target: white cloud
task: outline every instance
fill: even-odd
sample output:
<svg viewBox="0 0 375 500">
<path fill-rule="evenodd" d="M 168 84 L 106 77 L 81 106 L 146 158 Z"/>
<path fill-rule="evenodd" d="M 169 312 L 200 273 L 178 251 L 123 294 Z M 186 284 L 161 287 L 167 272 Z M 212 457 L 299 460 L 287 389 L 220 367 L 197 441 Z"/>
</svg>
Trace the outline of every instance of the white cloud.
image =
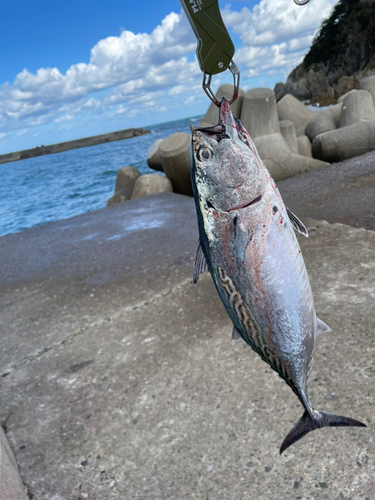
<svg viewBox="0 0 375 500">
<path fill-rule="evenodd" d="M 178 86 L 174 86 L 170 91 L 169 89 L 168 95 L 172 96 L 173 95 L 178 95 L 185 91 L 186 91 L 186 89 L 184 85 L 176 85 Z"/>
<path fill-rule="evenodd" d="M 223 12 L 223 17 L 227 26 L 231 28 L 233 33 L 239 35 L 243 46 L 237 50 L 234 60 L 249 72 L 244 72 L 248 78 L 267 72 L 272 68 L 280 68 L 285 76 L 299 63 L 311 44 L 313 38 L 323 19 L 327 18 L 337 0 L 316 0 L 304 6 L 298 6 L 291 0 L 261 0 L 259 4 L 254 7 L 252 11 L 245 6 L 238 12 L 232 10 L 230 6 L 226 6 Z"/>
<path fill-rule="evenodd" d="M 128 108 L 124 106 L 121 104 L 120 104 L 116 111 L 116 113 L 117 115 L 125 113 L 128 111 Z"/>
<path fill-rule="evenodd" d="M 290 52 L 298 51 L 301 50 L 305 50 L 309 48 L 313 40 L 313 35 L 303 37 L 299 38 L 294 38 L 288 41 L 288 48 Z"/>
<path fill-rule="evenodd" d="M 196 47 L 196 41 L 184 14 L 171 12 L 151 33 L 133 33 L 124 29 L 118 37 L 109 37 L 99 41 L 92 49 L 88 63 L 73 64 L 63 75 L 58 68 L 41 68 L 34 74 L 25 69 L 17 75 L 13 83 L 6 82 L 0 87 L 0 138 L 10 130 L 22 130 L 51 123 L 65 128 L 80 127 L 85 120 L 92 123 L 122 115 L 125 120 L 141 114 L 148 117 L 151 113 L 180 108 L 183 103 L 190 109 L 192 104 L 198 100 L 208 106 L 201 88 L 202 76 L 197 63 L 193 58 Z M 252 10 L 245 6 L 236 12 L 229 4 L 223 9 L 223 18 L 229 30 L 240 38 L 242 44 L 237 44 L 235 60 L 241 69 L 242 85 L 249 89 L 254 86 L 249 80 L 259 76 L 265 81 L 287 75 L 294 66 L 300 62 L 323 18 L 328 16 L 336 0 L 317 0 L 302 7 L 296 6 L 292 0 L 262 0 Z M 226 76 L 216 75 L 211 86 L 214 90 L 225 80 Z"/>
<path fill-rule="evenodd" d="M 64 75 L 56 68 L 41 68 L 34 75 L 25 69 L 17 75 L 13 84 L 5 83 L 0 88 L 0 127 L 18 128 L 20 124 L 30 126 L 54 120 L 58 122 L 69 119 L 69 115 L 59 116 L 69 104 L 78 105 L 80 112 L 97 109 L 105 104 L 117 104 L 142 93 L 159 89 L 166 89 L 194 81 L 199 72 L 195 62 L 189 62 L 185 55 L 193 52 L 195 48 L 194 37 L 183 13 L 179 15 L 171 12 L 152 33 L 135 34 L 129 31 L 123 31 L 119 37 L 109 37 L 98 42 L 91 51 L 90 62 L 72 65 Z M 107 95 L 101 99 L 101 103 L 91 97 L 85 104 L 84 99 L 94 92 L 107 90 Z M 145 106 L 150 107 L 151 99 L 144 99 Z"/>
<path fill-rule="evenodd" d="M 261 0 L 259 4 L 255 6 L 251 12 L 246 6 L 238 12 L 234 12 L 230 8 L 226 7 L 223 12 L 223 17 L 227 25 L 231 27 L 234 33 L 239 34 L 245 46 L 256 46 L 278 43 L 297 37 L 305 36 L 309 33 L 314 33 L 320 25 L 321 21 L 329 15 L 337 0 L 316 0 L 310 4 L 303 6 L 298 6 L 291 0 Z"/>
<path fill-rule="evenodd" d="M 20 136 L 26 134 L 28 131 L 28 129 L 23 129 L 19 131 L 15 134 L 18 136 Z"/>
<path fill-rule="evenodd" d="M 195 96 L 191 96 L 187 98 L 184 102 L 185 105 L 189 105 L 193 103 L 195 98 L 193 97 Z"/>
<path fill-rule="evenodd" d="M 55 120 L 54 119 L 55 123 L 61 123 L 59 122 L 69 121 L 73 119 L 74 119 L 74 115 L 67 114 L 60 117 Z"/>
</svg>

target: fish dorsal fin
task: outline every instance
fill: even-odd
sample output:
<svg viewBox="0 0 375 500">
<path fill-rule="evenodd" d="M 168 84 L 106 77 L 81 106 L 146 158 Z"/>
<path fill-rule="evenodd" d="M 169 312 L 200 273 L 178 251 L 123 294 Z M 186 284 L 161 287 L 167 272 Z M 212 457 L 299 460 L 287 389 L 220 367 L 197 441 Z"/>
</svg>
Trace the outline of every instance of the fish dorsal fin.
<svg viewBox="0 0 375 500">
<path fill-rule="evenodd" d="M 328 333 L 332 331 L 330 327 L 318 318 L 316 318 L 317 328 L 317 335 L 319 335 L 321 333 Z"/>
<path fill-rule="evenodd" d="M 308 237 L 308 232 L 305 226 L 294 213 L 290 211 L 288 207 L 285 207 L 287 211 L 288 216 L 291 222 L 294 229 L 298 232 L 306 237 Z"/>
<path fill-rule="evenodd" d="M 209 271 L 208 265 L 204 254 L 200 240 L 198 240 L 198 242 L 195 255 L 193 271 L 193 282 L 194 284 L 198 281 L 200 274 L 204 272 L 205 271 Z"/>
<path fill-rule="evenodd" d="M 232 344 L 237 342 L 237 341 L 242 339 L 242 337 L 240 333 L 238 331 L 234 325 L 233 324 L 232 339 Z"/>
</svg>

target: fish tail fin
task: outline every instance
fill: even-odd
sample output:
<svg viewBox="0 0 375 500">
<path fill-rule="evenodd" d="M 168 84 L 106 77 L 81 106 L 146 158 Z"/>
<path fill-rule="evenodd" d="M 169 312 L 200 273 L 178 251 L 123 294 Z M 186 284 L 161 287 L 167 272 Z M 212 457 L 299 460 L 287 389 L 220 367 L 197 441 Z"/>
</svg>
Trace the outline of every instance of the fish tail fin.
<svg viewBox="0 0 375 500">
<path fill-rule="evenodd" d="M 310 432 L 318 428 L 334 426 L 351 426 L 366 427 L 366 425 L 359 421 L 350 418 L 321 411 L 313 410 L 311 415 L 309 412 L 305 411 L 303 415 L 293 427 L 284 440 L 280 448 L 280 455 L 290 446 Z"/>
</svg>

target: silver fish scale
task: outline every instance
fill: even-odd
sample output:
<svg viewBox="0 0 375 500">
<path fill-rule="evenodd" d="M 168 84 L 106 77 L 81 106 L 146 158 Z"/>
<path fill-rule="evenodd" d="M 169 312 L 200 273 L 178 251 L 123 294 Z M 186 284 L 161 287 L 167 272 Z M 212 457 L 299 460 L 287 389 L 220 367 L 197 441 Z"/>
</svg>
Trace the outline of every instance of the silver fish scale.
<svg viewBox="0 0 375 500">
<path fill-rule="evenodd" d="M 315 410 L 311 405 L 307 391 L 307 375 L 316 337 L 321 332 L 330 331 L 329 327 L 316 317 L 312 293 L 306 269 L 293 228 L 307 236 L 307 231 L 297 217 L 286 208 L 272 178 L 262 162 L 250 137 L 238 119 L 234 117 L 227 101 L 223 98 L 220 105 L 218 126 L 206 129 L 192 128 L 192 183 L 198 218 L 200 245 L 195 268 L 195 282 L 200 272 L 206 269 L 210 271 L 221 299 L 235 327 L 246 342 L 289 385 L 304 407 L 304 413 L 285 438 L 280 448 L 280 453 L 307 434 L 317 428 L 337 426 L 366 426 L 362 422 L 343 416 Z M 206 261 L 205 265 L 199 252 L 203 252 Z"/>
<path fill-rule="evenodd" d="M 220 280 L 221 287 L 225 294 L 227 301 L 231 308 L 236 313 L 236 317 L 241 327 L 241 333 L 244 339 L 259 356 L 266 362 L 290 385 L 293 383 L 287 372 L 284 364 L 272 352 L 269 345 L 257 324 L 254 320 L 249 309 L 245 305 L 241 296 L 231 279 L 221 267 L 217 267 L 217 274 Z"/>
</svg>

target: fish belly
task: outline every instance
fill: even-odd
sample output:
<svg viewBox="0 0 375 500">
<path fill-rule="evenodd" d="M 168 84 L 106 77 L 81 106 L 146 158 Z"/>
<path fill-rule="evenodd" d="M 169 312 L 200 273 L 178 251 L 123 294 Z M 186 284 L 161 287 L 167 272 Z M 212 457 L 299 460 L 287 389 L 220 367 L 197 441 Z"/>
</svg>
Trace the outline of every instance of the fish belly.
<svg viewBox="0 0 375 500">
<path fill-rule="evenodd" d="M 308 367 L 311 360 L 314 344 L 316 319 L 313 298 L 310 284 L 303 258 L 293 228 L 286 226 L 281 226 L 272 221 L 267 232 L 259 266 L 255 267 L 248 261 L 249 274 L 257 297 L 249 297 L 255 320 L 261 324 L 264 334 L 268 337 L 271 351 L 281 362 L 288 375 L 301 390 L 305 391 Z"/>
<path fill-rule="evenodd" d="M 220 259 L 220 265 L 216 269 L 217 288 L 230 317 L 244 339 L 296 392 L 305 394 L 307 373 L 314 345 L 315 312 L 311 288 L 302 255 L 293 229 L 286 224 L 282 226 L 277 222 L 270 221 L 262 226 L 258 238 L 254 238 L 254 231 L 247 237 L 251 244 L 239 245 L 243 251 L 237 248 L 237 253 L 228 250 L 232 241 L 223 239 L 220 254 L 236 256 L 232 261 Z"/>
</svg>

